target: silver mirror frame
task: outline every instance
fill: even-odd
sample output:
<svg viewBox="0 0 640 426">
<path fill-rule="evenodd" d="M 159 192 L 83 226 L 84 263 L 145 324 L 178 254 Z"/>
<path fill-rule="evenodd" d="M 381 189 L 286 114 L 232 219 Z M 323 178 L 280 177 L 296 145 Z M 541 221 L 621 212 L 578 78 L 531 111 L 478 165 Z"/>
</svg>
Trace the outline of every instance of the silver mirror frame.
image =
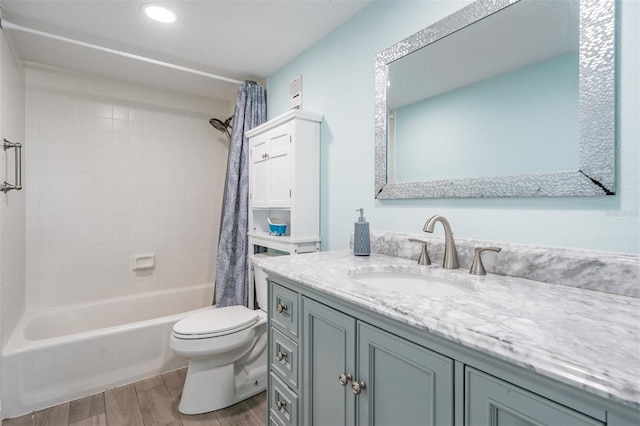
<svg viewBox="0 0 640 426">
<path fill-rule="evenodd" d="M 389 182 L 387 174 L 387 112 L 388 64 L 409 54 L 521 0 L 479 0 L 405 39 L 376 55 L 375 62 L 375 199 L 382 199 L 525 197 L 578 196 L 615 195 L 615 0 L 580 0 L 579 83 L 579 128 L 580 137 L 579 170 L 574 170 L 521 175 L 424 181 L 400 183 Z"/>
</svg>

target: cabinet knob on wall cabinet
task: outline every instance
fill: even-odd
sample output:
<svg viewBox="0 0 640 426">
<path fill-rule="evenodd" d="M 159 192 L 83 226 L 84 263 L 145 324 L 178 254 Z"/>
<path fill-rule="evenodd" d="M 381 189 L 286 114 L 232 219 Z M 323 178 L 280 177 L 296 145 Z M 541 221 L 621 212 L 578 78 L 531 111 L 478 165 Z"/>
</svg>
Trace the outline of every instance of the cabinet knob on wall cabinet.
<svg viewBox="0 0 640 426">
<path fill-rule="evenodd" d="M 279 352 L 278 352 L 276 356 L 276 358 L 278 361 L 282 361 L 286 359 L 287 359 L 287 353 Z"/>
<path fill-rule="evenodd" d="M 278 313 L 283 313 L 281 312 L 287 311 L 288 308 L 287 305 L 278 304 L 276 308 L 276 309 Z"/>
<path fill-rule="evenodd" d="M 355 395 L 359 395 L 362 391 L 362 390 L 366 388 L 366 385 L 364 381 L 359 381 L 361 382 L 355 381 L 352 384 L 352 390 Z"/>
<path fill-rule="evenodd" d="M 339 376 L 339 381 L 340 385 L 345 386 L 347 385 L 349 381 L 351 381 L 353 377 L 352 376 L 350 373 L 341 373 Z"/>
</svg>

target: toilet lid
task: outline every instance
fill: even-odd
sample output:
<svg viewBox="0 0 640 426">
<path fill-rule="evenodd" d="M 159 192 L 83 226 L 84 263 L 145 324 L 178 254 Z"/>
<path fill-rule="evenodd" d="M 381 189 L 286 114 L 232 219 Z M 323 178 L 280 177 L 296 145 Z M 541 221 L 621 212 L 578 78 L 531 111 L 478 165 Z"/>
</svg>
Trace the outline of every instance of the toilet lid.
<svg viewBox="0 0 640 426">
<path fill-rule="evenodd" d="M 174 333 L 193 336 L 196 335 L 209 335 L 213 334 L 217 335 L 226 334 L 249 327 L 258 321 L 259 317 L 258 311 L 251 310 L 243 306 L 229 306 L 231 307 L 215 308 L 199 313 L 184 319 L 176 323 L 173 328 Z"/>
</svg>

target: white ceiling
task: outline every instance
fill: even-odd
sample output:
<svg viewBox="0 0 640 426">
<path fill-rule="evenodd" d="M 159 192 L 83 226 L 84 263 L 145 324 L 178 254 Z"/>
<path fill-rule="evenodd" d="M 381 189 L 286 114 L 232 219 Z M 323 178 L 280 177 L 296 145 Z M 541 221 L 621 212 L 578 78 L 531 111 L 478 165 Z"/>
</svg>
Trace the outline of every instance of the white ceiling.
<svg viewBox="0 0 640 426">
<path fill-rule="evenodd" d="M 148 1 L 129 0 L 0 0 L 5 31 L 13 42 L 19 55 L 25 60 L 157 85 L 224 100 L 235 99 L 237 84 L 174 70 L 11 28 L 11 24 L 111 49 L 154 59 L 241 81 L 246 79 L 259 80 L 266 78 L 296 56 L 345 22 L 368 4 L 371 0 L 191 0 Z M 157 3 L 171 8 L 179 16 L 175 24 L 163 24 L 152 21 L 143 14 L 141 6 L 147 3 Z"/>
</svg>

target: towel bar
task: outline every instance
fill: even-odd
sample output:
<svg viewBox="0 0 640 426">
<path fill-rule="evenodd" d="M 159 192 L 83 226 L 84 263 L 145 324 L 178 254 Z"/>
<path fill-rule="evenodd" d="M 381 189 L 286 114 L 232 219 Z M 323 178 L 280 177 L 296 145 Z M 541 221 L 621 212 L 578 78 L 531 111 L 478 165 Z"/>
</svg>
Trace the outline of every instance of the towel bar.
<svg viewBox="0 0 640 426">
<path fill-rule="evenodd" d="M 14 149 L 15 157 L 15 184 L 12 184 L 6 181 L 0 185 L 0 191 L 5 193 L 11 190 L 21 190 L 22 188 L 21 182 L 22 178 L 21 155 L 21 151 L 22 145 L 19 143 L 13 143 L 4 138 L 4 150 L 6 151 L 12 148 Z"/>
</svg>

